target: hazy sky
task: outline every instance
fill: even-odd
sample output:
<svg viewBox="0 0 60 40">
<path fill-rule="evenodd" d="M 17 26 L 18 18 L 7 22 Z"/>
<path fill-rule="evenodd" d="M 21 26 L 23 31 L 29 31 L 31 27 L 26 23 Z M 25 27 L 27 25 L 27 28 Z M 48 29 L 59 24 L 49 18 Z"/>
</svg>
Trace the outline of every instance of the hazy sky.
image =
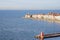
<svg viewBox="0 0 60 40">
<path fill-rule="evenodd" d="M 23 10 L 28 9 L 26 10 L 33 9 L 39 9 L 37 10 L 42 9 L 60 9 L 60 0 L 0 0 L 0 10 L 3 9 L 25 9 Z"/>
</svg>

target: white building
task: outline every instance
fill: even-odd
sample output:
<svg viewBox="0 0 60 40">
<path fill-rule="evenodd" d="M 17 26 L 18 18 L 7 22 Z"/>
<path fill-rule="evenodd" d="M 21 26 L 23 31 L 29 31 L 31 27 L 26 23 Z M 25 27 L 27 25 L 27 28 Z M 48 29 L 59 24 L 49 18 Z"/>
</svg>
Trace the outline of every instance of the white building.
<svg viewBox="0 0 60 40">
<path fill-rule="evenodd" d="M 31 15 L 30 14 L 26 14 L 25 17 L 26 18 L 30 18 Z"/>
<path fill-rule="evenodd" d="M 56 21 L 57 20 L 60 20 L 60 16 L 55 16 Z"/>
<path fill-rule="evenodd" d="M 27 14 L 26 13 L 25 18 L 32 18 L 39 19 L 43 19 L 41 18 L 45 19 L 56 20 L 54 19 L 59 20 L 60 20 L 60 15 L 52 14 L 35 14 L 33 15 Z"/>
</svg>

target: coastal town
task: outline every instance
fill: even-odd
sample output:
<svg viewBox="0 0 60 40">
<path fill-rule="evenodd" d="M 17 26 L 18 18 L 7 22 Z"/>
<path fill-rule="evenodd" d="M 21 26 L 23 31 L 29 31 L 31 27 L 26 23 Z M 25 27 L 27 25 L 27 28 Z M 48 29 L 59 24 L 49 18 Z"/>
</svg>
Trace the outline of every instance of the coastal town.
<svg viewBox="0 0 60 40">
<path fill-rule="evenodd" d="M 31 14 L 33 15 L 29 14 L 27 14 L 26 13 L 25 18 L 30 18 L 37 19 L 41 19 L 52 20 L 56 20 L 60 21 L 60 13 L 50 12 L 46 14 Z"/>
</svg>

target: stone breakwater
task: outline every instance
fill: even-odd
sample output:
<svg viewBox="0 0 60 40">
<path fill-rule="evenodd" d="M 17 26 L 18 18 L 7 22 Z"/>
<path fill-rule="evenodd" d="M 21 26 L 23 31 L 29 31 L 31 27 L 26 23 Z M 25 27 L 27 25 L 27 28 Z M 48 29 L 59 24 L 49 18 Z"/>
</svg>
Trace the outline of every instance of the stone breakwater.
<svg viewBox="0 0 60 40">
<path fill-rule="evenodd" d="M 49 12 L 48 14 L 32 14 L 34 15 L 27 14 L 26 13 L 25 18 L 29 18 L 40 19 L 44 19 L 55 20 L 59 20 L 60 22 L 60 13 Z"/>
</svg>

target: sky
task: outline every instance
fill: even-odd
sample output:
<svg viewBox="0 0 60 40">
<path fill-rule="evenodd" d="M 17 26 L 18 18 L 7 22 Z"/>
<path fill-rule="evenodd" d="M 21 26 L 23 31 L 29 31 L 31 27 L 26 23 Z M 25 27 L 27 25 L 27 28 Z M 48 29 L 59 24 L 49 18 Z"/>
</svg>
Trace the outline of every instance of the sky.
<svg viewBox="0 0 60 40">
<path fill-rule="evenodd" d="M 16 10 L 27 10 L 32 9 L 33 10 L 37 10 L 44 9 L 42 10 L 47 9 L 60 9 L 60 0 L 0 0 L 0 10 L 1 10 L 14 9 L 14 10 L 18 9 Z"/>
</svg>

